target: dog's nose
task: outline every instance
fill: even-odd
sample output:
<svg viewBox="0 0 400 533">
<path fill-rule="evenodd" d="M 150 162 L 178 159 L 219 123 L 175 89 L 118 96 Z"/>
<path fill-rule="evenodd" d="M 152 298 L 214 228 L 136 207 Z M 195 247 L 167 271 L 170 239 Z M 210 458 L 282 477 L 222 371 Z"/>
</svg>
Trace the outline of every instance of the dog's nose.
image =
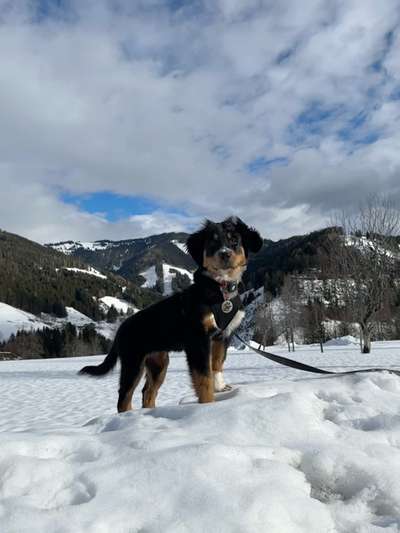
<svg viewBox="0 0 400 533">
<path fill-rule="evenodd" d="M 232 251 L 228 249 L 221 249 L 219 252 L 219 256 L 221 260 L 225 261 L 229 260 L 232 255 Z"/>
</svg>

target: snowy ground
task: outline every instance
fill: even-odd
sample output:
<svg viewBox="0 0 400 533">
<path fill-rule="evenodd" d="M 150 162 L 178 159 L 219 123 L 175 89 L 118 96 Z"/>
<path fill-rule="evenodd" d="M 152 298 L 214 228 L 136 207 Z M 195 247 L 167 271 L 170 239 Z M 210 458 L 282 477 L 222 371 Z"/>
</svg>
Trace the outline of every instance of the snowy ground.
<svg viewBox="0 0 400 533">
<path fill-rule="evenodd" d="M 273 533 L 400 532 L 400 377 L 386 373 L 334 378 L 322 378 L 279 366 L 249 352 L 230 352 L 227 364 L 226 381 L 240 384 L 239 393 L 231 399 L 206 405 L 178 405 L 179 399 L 191 393 L 184 356 L 173 353 L 167 379 L 160 394 L 159 407 L 115 415 L 117 372 L 99 380 L 76 375 L 76 371 L 91 358 L 0 362 L 0 530 L 5 533 L 36 532 L 134 533 L 261 532 Z M 400 366 L 400 342 L 375 343 L 371 356 L 360 355 L 355 345 L 327 347 L 325 354 L 319 354 L 318 347 L 300 347 L 294 355 L 304 362 L 337 369 L 356 366 Z M 284 349 L 275 347 L 274 352 L 287 355 Z"/>
</svg>

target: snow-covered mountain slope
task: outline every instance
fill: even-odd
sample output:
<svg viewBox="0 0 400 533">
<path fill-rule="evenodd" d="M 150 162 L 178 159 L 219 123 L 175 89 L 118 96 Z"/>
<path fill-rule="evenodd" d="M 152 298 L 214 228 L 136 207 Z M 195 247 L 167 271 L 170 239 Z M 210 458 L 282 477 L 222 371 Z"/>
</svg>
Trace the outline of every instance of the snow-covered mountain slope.
<svg viewBox="0 0 400 533">
<path fill-rule="evenodd" d="M 140 286 L 143 288 L 152 288 L 156 287 L 158 281 L 163 287 L 163 295 L 166 296 L 170 295 L 174 292 L 172 287 L 173 281 L 177 274 L 187 277 L 190 282 L 194 281 L 193 280 L 193 273 L 186 269 L 180 268 L 170 264 L 164 263 L 162 265 L 162 278 L 163 279 L 159 280 L 156 270 L 156 266 L 152 266 L 145 270 L 139 273 L 141 277 L 145 278 L 145 282 Z"/>
<path fill-rule="evenodd" d="M 78 250 L 88 250 L 92 251 L 101 250 L 105 250 L 110 247 L 112 247 L 112 241 L 99 241 L 95 242 L 73 241 L 58 242 L 60 243 L 48 244 L 47 246 L 52 248 L 67 255 L 71 255 Z"/>
<path fill-rule="evenodd" d="M 372 250 L 376 256 L 386 256 L 398 260 L 400 259 L 400 252 L 399 254 L 400 245 L 393 242 L 393 248 L 390 250 L 381 245 L 377 244 L 377 242 L 371 239 L 366 236 L 362 236 L 346 235 L 344 239 L 345 239 L 345 245 L 348 246 L 357 248 L 360 252 Z"/>
<path fill-rule="evenodd" d="M 175 266 L 163 263 L 162 268 L 163 266 L 163 274 L 164 290 L 163 295 L 169 295 L 173 293 L 172 283 L 174 278 L 176 277 L 177 273 L 181 274 L 183 276 L 187 276 L 192 283 L 193 279 L 193 273 L 185 269 L 176 267 Z"/>
<path fill-rule="evenodd" d="M 185 242 L 181 242 L 177 240 L 172 240 L 171 243 L 178 247 L 180 250 L 187 254 L 188 253 L 187 251 Z"/>
<path fill-rule="evenodd" d="M 31 313 L 26 312 L 4 303 L 0 301 L 0 342 L 5 341 L 13 334 L 20 330 L 28 331 L 42 329 L 48 325 L 46 323 Z"/>
<path fill-rule="evenodd" d="M 76 272 L 94 276 L 103 279 L 107 279 L 107 276 L 103 275 L 99 271 L 92 267 L 88 266 L 88 268 L 86 269 L 73 268 L 69 268 L 65 267 L 65 270 L 72 272 Z"/>
<path fill-rule="evenodd" d="M 104 321 L 96 322 L 87 316 L 72 307 L 66 307 L 67 317 L 59 318 L 42 313 L 41 318 L 1 302 L 0 302 L 0 342 L 7 341 L 12 334 L 16 334 L 19 331 L 34 331 L 46 328 L 53 328 L 62 327 L 68 322 L 79 328 L 89 324 L 94 324 L 96 331 L 107 338 L 112 339 L 116 333 L 117 324 L 110 324 Z M 134 311 L 136 310 L 130 304 L 116 298 L 109 297 L 105 297 L 101 300 L 108 302 L 114 302 L 115 306 L 119 305 L 121 310 L 125 312 L 126 306 Z"/>
<path fill-rule="evenodd" d="M 82 260 L 96 268 L 113 272 L 130 280 L 136 282 L 140 273 L 154 266 L 162 261 L 175 267 L 192 271 L 195 267 L 193 261 L 186 251 L 185 244 L 188 235 L 184 233 L 165 233 L 158 235 L 153 235 L 145 238 L 129 239 L 118 241 L 105 240 L 90 242 L 70 241 L 45 245 L 48 247 L 78 259 Z"/>
<path fill-rule="evenodd" d="M 93 320 L 77 310 L 71 307 L 66 307 L 67 317 L 62 319 L 55 319 L 54 322 L 56 323 L 60 322 L 62 323 L 69 322 L 78 327 L 80 327 L 90 323 L 94 323 Z"/>
<path fill-rule="evenodd" d="M 143 301 L 148 303 L 151 298 L 147 291 L 143 291 L 133 284 L 111 273 L 104 274 L 91 266 L 74 257 L 68 256 L 29 240 L 0 230 L 0 257 L 1 269 L 0 284 L 0 301 L 12 306 L 20 308 L 29 313 L 38 315 L 42 312 L 51 313 L 60 316 L 65 305 L 69 305 L 94 318 L 98 315 L 92 303 L 92 298 L 104 295 L 120 296 L 124 290 L 126 294 L 125 299 L 135 301 L 140 307 Z"/>
<path fill-rule="evenodd" d="M 207 531 L 251 533 L 312 533 L 399 532 L 400 502 L 400 378 L 390 374 L 370 374 L 333 378 L 316 378 L 301 372 L 276 365 L 248 352 L 232 352 L 228 355 L 226 377 L 228 382 L 241 384 L 238 395 L 228 400 L 205 405 L 178 405 L 178 400 L 190 391 L 184 356 L 172 353 L 170 370 L 160 395 L 159 407 L 117 415 L 115 409 L 117 390 L 117 372 L 97 380 L 75 375 L 82 365 L 102 358 L 0 362 L 2 400 L 0 407 L 0 490 L 1 530 L 10 533 L 41 531 L 48 533 L 161 532 L 203 533 Z M 374 343 L 371 356 L 361 356 L 355 348 L 331 347 L 321 356 L 315 347 L 304 347 L 295 354 L 304 362 L 337 368 L 359 365 L 389 365 L 400 361 L 400 343 Z M 136 406 L 140 398 L 140 385 L 135 396 Z"/>
<path fill-rule="evenodd" d="M 156 267 L 154 265 L 139 273 L 139 275 L 146 279 L 141 286 L 144 288 L 153 288 L 156 286 L 158 278 L 156 271 Z"/>
<path fill-rule="evenodd" d="M 128 302 L 119 298 L 114 297 L 110 296 L 106 296 L 99 298 L 100 305 L 104 311 L 108 311 L 112 306 L 119 312 L 126 314 L 129 312 L 136 312 L 139 310 L 130 302 Z"/>
</svg>

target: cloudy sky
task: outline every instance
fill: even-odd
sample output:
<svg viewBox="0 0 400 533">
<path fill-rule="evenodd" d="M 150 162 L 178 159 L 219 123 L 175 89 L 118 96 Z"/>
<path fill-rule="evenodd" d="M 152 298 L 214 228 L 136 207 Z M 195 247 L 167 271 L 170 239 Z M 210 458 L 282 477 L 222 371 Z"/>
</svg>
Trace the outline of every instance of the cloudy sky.
<svg viewBox="0 0 400 533">
<path fill-rule="evenodd" d="M 205 216 L 217 220 L 234 213 L 259 228 L 265 237 L 276 239 L 326 226 L 333 210 L 356 207 L 363 196 L 376 191 L 400 198 L 400 5 L 398 0 L 43 0 L 0 0 L 0 228 L 43 242 L 66 240 L 121 239 L 172 230 L 192 230 Z"/>
</svg>

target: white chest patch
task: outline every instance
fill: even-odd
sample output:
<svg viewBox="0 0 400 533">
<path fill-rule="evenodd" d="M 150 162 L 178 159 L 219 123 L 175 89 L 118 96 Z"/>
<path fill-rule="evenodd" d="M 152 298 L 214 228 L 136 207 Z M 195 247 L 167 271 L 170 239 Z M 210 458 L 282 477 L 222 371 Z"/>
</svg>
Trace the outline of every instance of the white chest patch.
<svg viewBox="0 0 400 533">
<path fill-rule="evenodd" d="M 245 314 L 244 310 L 238 310 L 234 317 L 233 318 L 224 331 L 224 337 L 229 337 L 239 326 L 245 315 Z"/>
</svg>

